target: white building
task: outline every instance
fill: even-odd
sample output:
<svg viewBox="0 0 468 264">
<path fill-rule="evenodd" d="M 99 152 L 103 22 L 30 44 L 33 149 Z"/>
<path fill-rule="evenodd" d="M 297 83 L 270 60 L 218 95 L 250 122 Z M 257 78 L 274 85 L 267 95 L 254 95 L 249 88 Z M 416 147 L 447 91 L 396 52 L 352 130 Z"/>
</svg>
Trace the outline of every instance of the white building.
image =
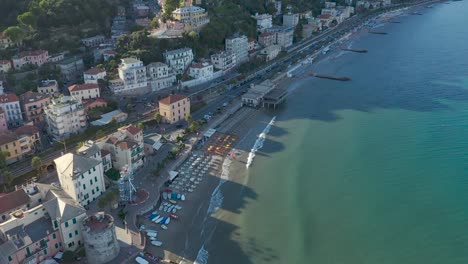
<svg viewBox="0 0 468 264">
<path fill-rule="evenodd" d="M 143 62 L 135 58 L 124 58 L 118 68 L 119 77 L 123 82 L 123 89 L 118 92 L 129 94 L 141 93 L 147 89 L 147 82 L 146 69 L 143 64 Z"/>
<path fill-rule="evenodd" d="M 182 74 L 187 68 L 193 60 L 194 58 L 193 53 L 191 48 L 184 48 L 180 49 L 168 51 L 167 51 L 163 54 L 164 56 L 165 62 L 178 74 Z"/>
<path fill-rule="evenodd" d="M 336 6 L 336 2 L 325 2 L 325 8 L 335 8 Z"/>
<path fill-rule="evenodd" d="M 91 83 L 98 84 L 98 81 L 99 79 L 104 80 L 107 74 L 105 69 L 103 68 L 96 68 L 96 67 L 88 70 L 83 73 L 84 81 L 86 83 Z"/>
<path fill-rule="evenodd" d="M 244 62 L 248 61 L 248 38 L 244 35 L 234 35 L 234 36 L 227 38 L 226 39 L 225 47 L 226 51 L 227 52 L 235 55 L 237 64 L 241 64 Z"/>
<path fill-rule="evenodd" d="M 11 61 L 7 60 L 0 60 L 0 73 L 6 73 L 12 68 Z"/>
<path fill-rule="evenodd" d="M 17 127 L 23 124 L 23 117 L 21 112 L 20 101 L 18 97 L 14 94 L 1 94 L 0 97 L 0 108 L 2 108 L 6 116 L 7 123 L 9 128 L 13 127 Z"/>
<path fill-rule="evenodd" d="M 264 29 L 272 27 L 272 16 L 269 14 L 262 14 L 258 15 L 258 13 L 254 18 L 256 19 L 257 25 L 257 29 L 260 31 L 264 30 Z"/>
<path fill-rule="evenodd" d="M 299 14 L 295 14 L 289 13 L 283 15 L 283 26 L 290 27 L 296 27 L 299 21 Z"/>
<path fill-rule="evenodd" d="M 150 64 L 146 66 L 147 70 L 148 82 L 153 92 L 172 86 L 176 81 L 176 76 L 174 72 L 169 67 L 167 64 L 160 62 L 156 62 Z"/>
<path fill-rule="evenodd" d="M 104 172 L 108 171 L 112 166 L 112 162 L 110 154 L 108 151 L 102 150 L 99 147 L 94 141 L 90 140 L 89 140 L 83 144 L 84 145 L 77 149 L 77 154 L 85 157 L 94 159 L 98 161 L 102 162 Z"/>
<path fill-rule="evenodd" d="M 47 105 L 45 109 L 46 120 L 48 127 L 48 131 L 51 136 L 57 141 L 62 139 L 67 138 L 72 134 L 76 134 L 82 132 L 86 128 L 87 122 L 86 117 L 82 103 L 78 100 L 74 99 L 69 96 L 65 96 L 55 99 L 53 99 L 51 104 Z"/>
<path fill-rule="evenodd" d="M 68 87 L 71 96 L 74 98 L 82 101 L 83 100 L 98 98 L 100 97 L 100 88 L 98 84 L 94 83 L 87 83 L 83 84 L 76 84 Z"/>
<path fill-rule="evenodd" d="M 192 63 L 189 68 L 189 76 L 190 76 L 196 79 L 205 79 L 209 80 L 212 79 L 213 75 L 213 65 L 209 63 L 205 62 L 201 63 Z"/>
<path fill-rule="evenodd" d="M 95 36 L 81 39 L 81 43 L 82 42 L 84 46 L 89 47 L 96 47 L 105 42 L 105 36 L 101 35 L 97 35 Z"/>
<path fill-rule="evenodd" d="M 222 71 L 227 71 L 235 67 L 236 63 L 236 55 L 232 53 L 222 52 L 211 55 L 211 61 L 215 69 L 224 70 Z"/>
<path fill-rule="evenodd" d="M 268 61 L 272 60 L 278 56 L 281 51 L 281 46 L 277 45 L 270 45 L 272 46 L 268 46 L 261 50 L 259 56 L 263 57 L 266 60 L 264 61 Z"/>
<path fill-rule="evenodd" d="M 104 176 L 104 172 L 102 162 L 94 158 L 89 158 L 85 156 L 71 153 L 68 153 L 54 160 L 56 167 L 59 180 L 62 188 L 70 197 L 81 205 L 84 206 L 88 205 L 98 197 L 105 191 Z M 96 154 L 100 156 L 100 151 Z"/>
</svg>

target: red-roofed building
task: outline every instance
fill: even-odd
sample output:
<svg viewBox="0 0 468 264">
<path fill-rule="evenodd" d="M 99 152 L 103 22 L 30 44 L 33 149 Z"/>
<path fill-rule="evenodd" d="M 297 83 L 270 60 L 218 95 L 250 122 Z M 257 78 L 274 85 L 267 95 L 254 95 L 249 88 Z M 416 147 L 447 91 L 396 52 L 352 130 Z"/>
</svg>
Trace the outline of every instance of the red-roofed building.
<svg viewBox="0 0 468 264">
<path fill-rule="evenodd" d="M 94 84 L 98 84 L 98 80 L 100 79 L 103 80 L 106 76 L 106 70 L 103 68 L 99 68 L 95 67 L 88 70 L 83 73 L 84 78 L 84 82 L 87 84 L 91 83 Z"/>
<path fill-rule="evenodd" d="M 205 62 L 201 63 L 197 63 L 192 63 L 189 68 L 189 76 L 190 76 L 196 79 L 204 79 L 208 80 L 212 79 L 213 75 L 213 65 L 209 63 Z"/>
<path fill-rule="evenodd" d="M 12 57 L 13 67 L 16 69 L 21 69 L 24 65 L 28 64 L 32 64 L 38 66 L 38 67 L 42 65 L 47 62 L 48 62 L 49 56 L 48 51 L 44 50 L 34 50 L 32 51 L 25 51 L 21 52 L 16 56 Z"/>
<path fill-rule="evenodd" d="M 103 53 L 103 57 L 104 61 L 108 61 L 110 59 L 115 57 L 117 53 L 115 50 L 104 50 Z"/>
<path fill-rule="evenodd" d="M 85 100 L 83 101 L 83 105 L 86 111 L 87 111 L 94 108 L 99 107 L 105 107 L 107 106 L 107 102 L 102 98 L 95 98 L 97 99 L 93 99 Z"/>
<path fill-rule="evenodd" d="M 322 14 L 317 16 L 317 20 L 321 23 L 323 27 L 329 27 L 329 26 L 333 19 L 333 15 L 331 14 Z"/>
<path fill-rule="evenodd" d="M 263 32 L 265 33 L 260 34 L 258 40 L 259 44 L 265 47 L 267 47 L 275 44 L 276 40 L 276 37 L 274 33 L 267 32 Z"/>
<path fill-rule="evenodd" d="M 20 144 L 21 150 L 23 154 L 27 154 L 32 153 L 39 149 L 41 146 L 39 129 L 35 126 L 31 125 L 25 125 L 15 129 L 14 133 L 18 136 L 18 139 Z"/>
<path fill-rule="evenodd" d="M 99 98 L 100 96 L 100 89 L 98 84 L 94 83 L 87 83 L 83 84 L 76 84 L 68 87 L 71 96 L 77 99 L 82 100 L 88 99 Z"/>
<path fill-rule="evenodd" d="M 112 158 L 113 167 L 120 170 L 126 165 L 130 165 L 134 168 L 137 168 L 143 165 L 144 154 L 143 131 L 140 129 L 132 125 L 119 128 L 118 131 L 97 141 L 97 144 L 101 150 L 104 150 L 109 152 Z"/>
<path fill-rule="evenodd" d="M 162 99 L 159 102 L 159 112 L 166 122 L 171 123 L 175 123 L 179 121 L 184 120 L 190 115 L 190 101 L 188 97 L 179 94 L 175 94 Z"/>
<path fill-rule="evenodd" d="M 28 208 L 28 203 L 30 202 L 30 198 L 23 189 L 19 189 L 19 190 L 4 194 L 0 196 L 0 222 L 2 222 L 8 219 L 10 213 L 11 213 L 19 209 L 22 209 L 27 210 Z"/>
<path fill-rule="evenodd" d="M 0 97 L 0 108 L 2 108 L 6 115 L 8 127 L 15 127 L 19 126 L 23 123 L 23 119 L 21 111 L 20 102 L 18 97 L 14 94 L 1 94 Z"/>
<path fill-rule="evenodd" d="M 12 68 L 11 63 L 11 61 L 9 60 L 0 60 L 0 73 L 6 73 Z"/>
</svg>

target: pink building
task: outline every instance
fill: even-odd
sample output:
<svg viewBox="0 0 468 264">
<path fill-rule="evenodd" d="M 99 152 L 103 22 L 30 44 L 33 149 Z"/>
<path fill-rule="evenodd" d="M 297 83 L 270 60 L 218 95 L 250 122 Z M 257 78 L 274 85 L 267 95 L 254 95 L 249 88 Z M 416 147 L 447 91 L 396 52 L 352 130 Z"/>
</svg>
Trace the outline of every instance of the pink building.
<svg viewBox="0 0 468 264">
<path fill-rule="evenodd" d="M 16 69 L 21 69 L 24 65 L 29 64 L 33 64 L 37 66 L 40 66 L 47 62 L 48 62 L 49 56 L 48 51 L 44 50 L 35 50 L 31 51 L 25 51 L 21 52 L 16 56 L 12 58 L 13 66 Z"/>
<path fill-rule="evenodd" d="M 24 115 L 26 121 L 32 121 L 36 125 L 42 123 L 45 119 L 44 110 L 47 105 L 51 103 L 50 95 L 28 91 L 20 96 L 20 100 L 22 111 Z"/>
<path fill-rule="evenodd" d="M 6 114 L 5 113 L 3 109 L 1 107 L 0 110 L 0 132 L 3 132 L 8 131 L 7 120 Z"/>
</svg>

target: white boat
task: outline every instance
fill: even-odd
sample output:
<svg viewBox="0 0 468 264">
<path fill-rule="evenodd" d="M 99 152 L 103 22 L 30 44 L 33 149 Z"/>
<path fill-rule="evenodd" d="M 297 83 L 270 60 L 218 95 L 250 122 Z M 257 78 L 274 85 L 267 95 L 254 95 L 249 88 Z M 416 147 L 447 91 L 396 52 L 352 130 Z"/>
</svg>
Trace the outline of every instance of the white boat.
<svg viewBox="0 0 468 264">
<path fill-rule="evenodd" d="M 162 246 L 162 242 L 160 241 L 152 241 L 151 244 L 158 247 Z"/>
<path fill-rule="evenodd" d="M 181 196 L 181 200 L 184 201 L 185 201 L 185 195 L 183 193 Z"/>
<path fill-rule="evenodd" d="M 182 209 L 182 206 L 177 205 L 174 207 L 178 210 Z"/>
<path fill-rule="evenodd" d="M 173 208 L 175 209 L 172 209 L 172 213 L 176 213 L 177 209 Z"/>
<path fill-rule="evenodd" d="M 162 211 L 164 207 L 162 204 L 159 208 L 159 211 Z"/>
<path fill-rule="evenodd" d="M 168 217 L 165 222 L 165 225 L 168 225 L 170 222 L 171 218 L 169 217 Z"/>
<path fill-rule="evenodd" d="M 168 228 L 166 225 L 162 224 L 161 227 L 165 230 L 169 229 Z"/>
<path fill-rule="evenodd" d="M 150 233 L 151 232 L 156 233 L 159 231 L 153 230 L 146 230 L 146 233 Z"/>
<path fill-rule="evenodd" d="M 155 241 L 156 239 L 156 237 L 149 237 L 150 242 L 151 241 Z"/>
<path fill-rule="evenodd" d="M 177 202 L 173 200 L 169 200 L 169 202 L 173 204 L 177 204 Z"/>
<path fill-rule="evenodd" d="M 147 235 L 149 237 L 156 237 L 157 235 L 157 233 L 155 232 L 148 232 Z"/>
<path fill-rule="evenodd" d="M 163 217 L 158 218 L 155 222 L 156 223 L 158 224 L 159 223 L 165 218 Z"/>
<path fill-rule="evenodd" d="M 165 201 L 168 197 L 168 194 L 165 192 L 163 192 L 163 198 Z"/>
<path fill-rule="evenodd" d="M 139 256 L 135 258 L 135 261 L 140 264 L 149 264 L 149 262 L 143 258 Z"/>
</svg>

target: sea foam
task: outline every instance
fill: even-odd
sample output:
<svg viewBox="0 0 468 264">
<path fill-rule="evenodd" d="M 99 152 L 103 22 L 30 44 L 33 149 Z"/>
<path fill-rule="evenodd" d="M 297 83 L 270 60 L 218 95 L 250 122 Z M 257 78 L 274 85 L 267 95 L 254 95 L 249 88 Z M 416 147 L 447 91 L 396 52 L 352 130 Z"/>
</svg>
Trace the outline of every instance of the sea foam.
<svg viewBox="0 0 468 264">
<path fill-rule="evenodd" d="M 255 156 L 255 153 L 264 146 L 263 145 L 263 144 L 265 140 L 266 136 L 269 132 L 276 119 L 276 115 L 275 117 L 273 117 L 269 123 L 258 137 L 254 144 L 253 148 L 251 150 L 247 159 L 246 167 L 249 168 L 251 165 Z"/>
</svg>

